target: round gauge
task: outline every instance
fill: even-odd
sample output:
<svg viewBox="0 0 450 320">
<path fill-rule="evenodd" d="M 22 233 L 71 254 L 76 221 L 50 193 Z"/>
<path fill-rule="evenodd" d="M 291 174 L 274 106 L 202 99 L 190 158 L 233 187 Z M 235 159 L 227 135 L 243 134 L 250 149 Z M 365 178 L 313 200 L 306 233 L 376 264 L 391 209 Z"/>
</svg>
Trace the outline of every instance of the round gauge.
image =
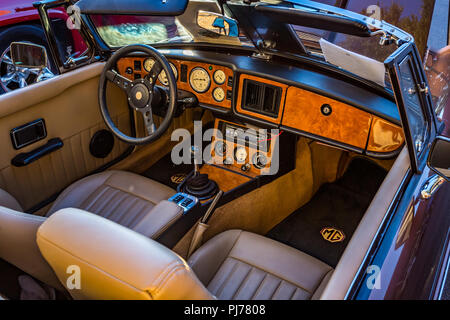
<svg viewBox="0 0 450 320">
<path fill-rule="evenodd" d="M 248 155 L 246 149 L 243 147 L 237 147 L 235 150 L 235 158 L 238 163 L 242 163 L 246 161 Z"/>
<path fill-rule="evenodd" d="M 169 84 L 169 82 L 165 71 L 163 70 L 162 70 L 158 77 L 158 79 L 164 86 L 168 86 Z M 169 63 L 171 67 L 174 74 L 175 79 L 177 80 L 178 76 L 178 72 L 175 66 L 171 63 Z"/>
<path fill-rule="evenodd" d="M 253 164 L 257 169 L 261 169 L 265 168 L 268 162 L 267 158 L 264 154 L 260 153 L 255 153 L 253 157 Z"/>
<path fill-rule="evenodd" d="M 205 69 L 200 67 L 196 67 L 191 71 L 189 81 L 191 86 L 193 90 L 199 93 L 203 93 L 207 91 L 210 87 L 211 83 L 211 79 L 209 74 Z"/>
<path fill-rule="evenodd" d="M 219 87 L 214 89 L 212 94 L 215 101 L 220 102 L 222 102 L 225 98 L 225 93 L 223 89 Z"/>
<path fill-rule="evenodd" d="M 218 156 L 224 156 L 224 155 L 226 152 L 226 144 L 224 142 L 220 141 L 216 143 L 215 147 L 215 151 Z"/>
<path fill-rule="evenodd" d="M 226 76 L 224 71 L 220 70 L 218 70 L 214 72 L 213 77 L 215 82 L 220 85 L 224 84 L 226 80 Z"/>
<path fill-rule="evenodd" d="M 156 61 L 151 58 L 147 58 L 144 62 L 144 69 L 146 72 L 150 72 L 155 63 L 155 62 Z"/>
</svg>

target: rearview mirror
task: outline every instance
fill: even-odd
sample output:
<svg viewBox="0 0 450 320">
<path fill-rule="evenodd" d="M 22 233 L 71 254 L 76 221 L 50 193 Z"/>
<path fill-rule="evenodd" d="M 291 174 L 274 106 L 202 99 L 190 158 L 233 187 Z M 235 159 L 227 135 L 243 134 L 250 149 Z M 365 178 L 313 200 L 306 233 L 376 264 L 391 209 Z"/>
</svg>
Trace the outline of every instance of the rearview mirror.
<svg viewBox="0 0 450 320">
<path fill-rule="evenodd" d="M 201 28 L 222 36 L 237 37 L 239 36 L 239 33 L 237 21 L 231 18 L 226 17 L 220 14 L 206 11 L 200 10 L 197 15 L 197 25 Z"/>
<path fill-rule="evenodd" d="M 12 42 L 10 48 L 11 58 L 15 66 L 25 68 L 31 68 L 44 69 L 47 65 L 47 53 L 45 47 L 38 45 L 29 43 L 19 42 Z"/>
<path fill-rule="evenodd" d="M 434 141 L 429 155 L 427 163 L 430 168 L 448 181 L 450 181 L 450 139 L 445 137 L 439 136 Z"/>
</svg>

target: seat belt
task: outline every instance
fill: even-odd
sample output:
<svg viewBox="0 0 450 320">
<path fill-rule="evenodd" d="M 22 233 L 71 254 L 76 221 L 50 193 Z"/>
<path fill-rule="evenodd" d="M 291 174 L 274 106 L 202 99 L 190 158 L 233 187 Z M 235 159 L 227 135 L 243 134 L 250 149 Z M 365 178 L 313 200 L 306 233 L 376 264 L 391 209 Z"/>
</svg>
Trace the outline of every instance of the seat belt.
<svg viewBox="0 0 450 320">
<path fill-rule="evenodd" d="M 210 219 L 215 209 L 218 202 L 223 195 L 223 191 L 221 189 L 214 198 L 211 204 L 205 214 L 197 224 L 193 237 L 192 237 L 187 256 L 187 260 L 191 256 L 194 251 L 199 247 L 202 241 L 204 232 L 209 228 L 208 222 Z"/>
</svg>

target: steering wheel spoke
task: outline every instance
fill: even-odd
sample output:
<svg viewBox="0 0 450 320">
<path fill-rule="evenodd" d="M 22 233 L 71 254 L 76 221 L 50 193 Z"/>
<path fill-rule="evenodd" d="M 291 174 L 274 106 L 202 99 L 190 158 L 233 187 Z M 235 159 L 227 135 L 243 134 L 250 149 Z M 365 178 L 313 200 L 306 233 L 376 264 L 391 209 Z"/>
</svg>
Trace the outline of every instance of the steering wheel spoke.
<svg viewBox="0 0 450 320">
<path fill-rule="evenodd" d="M 113 83 L 120 88 L 125 91 L 128 91 L 131 86 L 132 83 L 133 82 L 119 74 L 114 70 L 107 70 L 106 73 L 106 77 L 109 81 Z"/>
<path fill-rule="evenodd" d="M 164 56 L 156 49 L 146 45 L 130 45 L 117 50 L 107 62 L 101 75 L 98 95 L 100 108 L 101 113 L 106 125 L 117 138 L 127 143 L 134 145 L 141 145 L 151 143 L 160 137 L 168 130 L 176 109 L 177 103 L 177 82 L 170 64 Z M 112 82 L 126 92 L 128 104 L 132 110 L 137 111 L 142 114 L 147 133 L 145 137 L 130 136 L 121 131 L 116 125 L 112 119 L 108 109 L 106 92 L 108 82 Z M 155 62 L 147 77 L 136 79 L 132 81 L 121 75 L 115 69 L 119 60 L 132 54 L 137 52 L 144 53 L 153 59 Z M 168 83 L 168 99 L 161 99 L 161 93 L 159 89 L 155 87 L 156 82 L 159 75 L 164 69 Z M 167 107 L 164 118 L 160 121 L 156 128 L 153 117 L 152 108 L 158 106 L 162 103 L 166 104 Z"/>
<path fill-rule="evenodd" d="M 139 111 L 142 115 L 144 120 L 144 124 L 146 128 L 147 132 L 148 135 L 152 135 L 156 130 L 156 126 L 154 123 L 153 115 L 151 106 L 147 108 L 141 109 L 139 109 Z"/>
<path fill-rule="evenodd" d="M 159 62 L 157 61 L 156 60 L 153 66 L 150 71 L 146 77 L 152 86 L 154 86 L 160 73 L 162 72 L 163 68 Z"/>
</svg>

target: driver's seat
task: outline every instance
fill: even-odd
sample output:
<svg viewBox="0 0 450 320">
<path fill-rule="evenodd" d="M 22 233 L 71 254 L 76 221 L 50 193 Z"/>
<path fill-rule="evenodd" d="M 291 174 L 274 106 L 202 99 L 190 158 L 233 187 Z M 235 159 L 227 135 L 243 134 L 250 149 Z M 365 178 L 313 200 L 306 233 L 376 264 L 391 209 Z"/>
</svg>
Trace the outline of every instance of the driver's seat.
<svg viewBox="0 0 450 320">
<path fill-rule="evenodd" d="M 57 199 L 46 215 L 48 217 L 58 210 L 69 207 L 81 209 L 101 216 L 131 229 L 137 227 L 142 220 L 149 214 L 156 205 L 172 196 L 176 191 L 162 184 L 155 181 L 136 174 L 124 171 L 106 171 L 101 173 L 89 176 L 74 183 L 65 190 Z M 152 237 L 153 235 L 145 234 Z"/>
<path fill-rule="evenodd" d="M 19 203 L 8 193 L 0 189 L 0 258 L 5 260 L 42 281 L 54 286 L 60 285 L 50 268 L 42 257 L 36 244 L 36 232 L 39 227 L 50 215 L 63 208 L 79 208 L 115 222 L 153 239 L 157 238 L 177 217 L 182 215 L 182 209 L 168 200 L 176 191 L 157 182 L 136 174 L 124 171 L 106 171 L 101 173 L 89 176 L 74 183 L 62 192 L 44 217 L 24 213 Z"/>
</svg>

